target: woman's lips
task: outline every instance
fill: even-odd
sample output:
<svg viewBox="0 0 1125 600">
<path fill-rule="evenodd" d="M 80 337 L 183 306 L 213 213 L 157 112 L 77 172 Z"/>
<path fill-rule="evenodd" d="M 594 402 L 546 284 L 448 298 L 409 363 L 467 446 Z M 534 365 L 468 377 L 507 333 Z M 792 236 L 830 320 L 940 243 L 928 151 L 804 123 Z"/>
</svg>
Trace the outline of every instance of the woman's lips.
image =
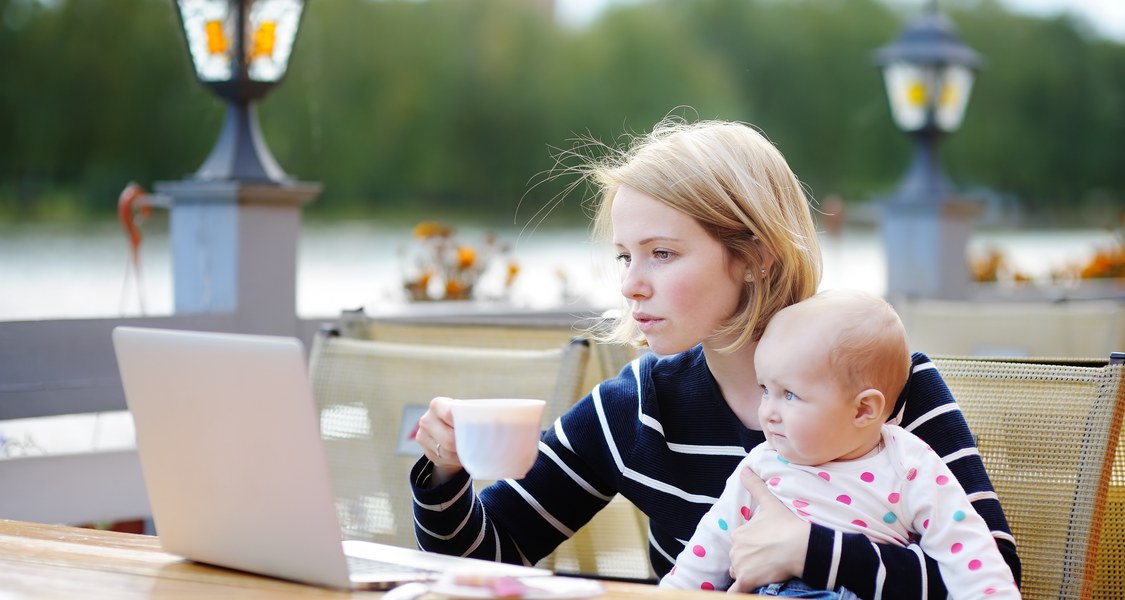
<svg viewBox="0 0 1125 600">
<path fill-rule="evenodd" d="M 662 322 L 663 320 L 646 313 L 633 313 L 633 318 L 642 332 L 646 332 L 652 329 Z"/>
</svg>

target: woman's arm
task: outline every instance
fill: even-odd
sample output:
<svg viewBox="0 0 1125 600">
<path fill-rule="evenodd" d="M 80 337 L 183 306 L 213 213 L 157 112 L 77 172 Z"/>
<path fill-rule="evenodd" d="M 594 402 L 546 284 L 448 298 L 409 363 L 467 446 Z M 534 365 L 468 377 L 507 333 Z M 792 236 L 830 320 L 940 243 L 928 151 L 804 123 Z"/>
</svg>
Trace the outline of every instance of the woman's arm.
<svg viewBox="0 0 1125 600">
<path fill-rule="evenodd" d="M 463 470 L 431 487 L 433 462 L 423 457 L 411 471 L 416 537 L 423 550 L 521 564 L 533 564 L 550 553 L 605 506 L 616 492 L 614 480 L 603 469 L 613 462 L 597 453 L 581 456 L 574 449 L 588 450 L 594 445 L 588 437 L 599 432 L 591 395 L 582 400 L 541 436 L 538 460 L 524 479 L 498 481 L 475 495 L 471 479 Z"/>
</svg>

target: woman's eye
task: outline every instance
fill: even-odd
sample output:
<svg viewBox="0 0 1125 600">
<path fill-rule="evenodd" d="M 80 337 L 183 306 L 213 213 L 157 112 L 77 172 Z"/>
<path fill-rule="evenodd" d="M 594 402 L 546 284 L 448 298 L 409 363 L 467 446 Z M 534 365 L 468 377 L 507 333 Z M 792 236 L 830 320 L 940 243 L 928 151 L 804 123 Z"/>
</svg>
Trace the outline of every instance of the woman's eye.
<svg viewBox="0 0 1125 600">
<path fill-rule="evenodd" d="M 672 253 L 667 250 L 653 250 L 653 256 L 661 260 L 666 260 L 672 257 Z"/>
<path fill-rule="evenodd" d="M 787 390 L 785 393 L 785 399 L 789 401 L 796 399 L 796 397 L 794 393 L 790 391 Z"/>
</svg>

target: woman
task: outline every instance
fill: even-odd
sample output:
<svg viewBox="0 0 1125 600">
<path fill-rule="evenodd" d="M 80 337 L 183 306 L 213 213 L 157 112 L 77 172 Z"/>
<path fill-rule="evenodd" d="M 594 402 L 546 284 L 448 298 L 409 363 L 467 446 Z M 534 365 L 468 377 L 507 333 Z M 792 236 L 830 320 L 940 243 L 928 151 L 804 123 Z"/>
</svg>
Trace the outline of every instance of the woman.
<svg viewBox="0 0 1125 600">
<path fill-rule="evenodd" d="M 524 480 L 498 482 L 476 495 L 457 458 L 448 398 L 435 398 L 421 419 L 417 438 L 426 452 L 411 472 L 418 542 L 424 550 L 534 564 L 582 526 L 617 493 L 622 493 L 650 518 L 650 560 L 658 577 L 665 574 L 743 456 L 764 439 L 757 413 L 761 395 L 753 365 L 758 339 L 772 314 L 815 293 L 820 281 L 821 256 L 810 210 L 801 185 L 775 147 L 753 128 L 739 123 L 666 120 L 628 149 L 588 165 L 585 171 L 602 189 L 595 219 L 595 233 L 611 239 L 622 267 L 621 293 L 629 307 L 612 338 L 643 341 L 651 351 L 596 388 L 543 434 L 538 461 Z M 751 476 L 744 482 L 762 508 L 734 534 L 731 558 L 735 592 L 797 577 L 820 589 L 847 588 L 862 597 L 943 597 L 945 592 L 936 564 L 914 547 L 874 545 L 860 534 L 843 534 L 797 519 Z M 1002 533 L 1001 550 L 1019 581 L 1019 565 L 1008 527 L 960 411 L 939 409 L 953 401 L 946 387 L 924 356 L 917 354 L 910 382 L 897 403 L 894 420 L 919 435 L 943 456 L 957 455 L 949 465 L 992 530 Z"/>
</svg>

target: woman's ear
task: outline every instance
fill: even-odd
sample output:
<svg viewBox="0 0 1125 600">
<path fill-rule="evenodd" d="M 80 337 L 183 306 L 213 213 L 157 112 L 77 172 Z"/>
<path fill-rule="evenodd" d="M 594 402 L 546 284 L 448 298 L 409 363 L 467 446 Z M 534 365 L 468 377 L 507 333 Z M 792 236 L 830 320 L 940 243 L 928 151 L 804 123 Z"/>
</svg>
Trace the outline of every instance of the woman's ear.
<svg viewBox="0 0 1125 600">
<path fill-rule="evenodd" d="M 770 270 L 775 262 L 775 258 L 772 253 L 767 250 L 763 247 L 761 254 L 761 262 L 756 266 L 748 266 L 744 277 L 746 282 L 752 282 L 760 279 L 763 280 L 768 278 Z"/>
<path fill-rule="evenodd" d="M 881 424 L 885 421 L 884 414 L 886 406 L 886 399 L 882 392 L 873 388 L 869 388 L 858 393 L 853 400 L 853 404 L 855 408 L 855 415 L 853 421 L 857 427 L 864 427 L 874 422 Z"/>
</svg>

